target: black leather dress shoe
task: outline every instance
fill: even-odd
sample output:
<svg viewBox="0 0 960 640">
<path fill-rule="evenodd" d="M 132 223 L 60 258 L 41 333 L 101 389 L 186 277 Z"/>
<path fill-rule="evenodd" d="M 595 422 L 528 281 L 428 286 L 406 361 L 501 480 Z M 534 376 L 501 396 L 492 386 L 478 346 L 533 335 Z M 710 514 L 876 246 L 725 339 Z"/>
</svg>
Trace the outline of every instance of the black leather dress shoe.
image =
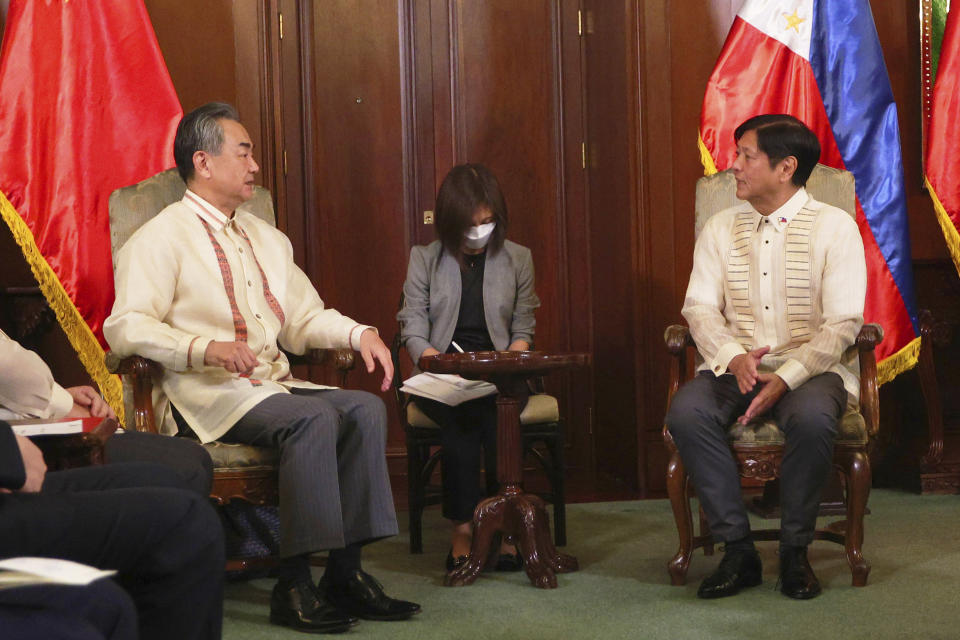
<svg viewBox="0 0 960 640">
<path fill-rule="evenodd" d="M 301 581 L 286 585 L 276 584 L 271 595 L 270 622 L 277 625 L 288 626 L 299 631 L 314 633 L 338 633 L 347 631 L 350 626 L 357 623 L 358 619 L 342 612 L 326 601 L 319 597 L 313 584 L 308 581 Z"/>
<path fill-rule="evenodd" d="M 466 563 L 468 559 L 468 555 L 463 555 L 454 557 L 451 549 L 448 553 L 445 563 L 446 569 L 448 573 L 457 569 Z"/>
<path fill-rule="evenodd" d="M 819 582 L 812 570 L 807 557 L 807 547 L 793 547 L 785 546 L 780 548 L 780 589 L 783 594 L 793 599 L 811 599 L 821 594 L 821 587 Z"/>
<path fill-rule="evenodd" d="M 321 593 L 326 599 L 344 614 L 358 617 L 362 619 L 384 621 L 404 620 L 421 611 L 420 604 L 391 598 L 384 593 L 382 586 L 377 580 L 362 570 L 356 570 L 346 582 L 334 584 L 324 575 L 318 586 Z"/>
<path fill-rule="evenodd" d="M 724 597 L 734 595 L 742 588 L 755 586 L 762 583 L 762 566 L 758 552 L 754 549 L 744 550 L 727 550 L 717 569 L 701 583 L 697 593 L 698 597 L 708 599 Z"/>
</svg>

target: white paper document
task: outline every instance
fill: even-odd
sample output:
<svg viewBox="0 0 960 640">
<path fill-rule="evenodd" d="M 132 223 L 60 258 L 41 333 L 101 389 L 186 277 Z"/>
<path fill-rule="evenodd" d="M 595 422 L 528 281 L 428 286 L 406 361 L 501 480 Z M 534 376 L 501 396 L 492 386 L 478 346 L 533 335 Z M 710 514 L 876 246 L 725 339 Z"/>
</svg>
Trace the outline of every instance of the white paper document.
<svg viewBox="0 0 960 640">
<path fill-rule="evenodd" d="M 45 583 L 72 585 L 87 585 L 97 579 L 113 575 L 117 572 L 111 570 L 100 570 L 83 564 L 61 559 L 34 557 L 16 557 L 0 561 L 0 588 Z"/>
<path fill-rule="evenodd" d="M 496 386 L 488 382 L 477 380 L 467 380 L 457 375 L 445 374 L 421 373 L 404 381 L 401 391 L 411 394 L 435 400 L 444 404 L 455 406 L 467 401 L 496 394 L 497 390 Z"/>
<path fill-rule="evenodd" d="M 11 425 L 14 432 L 18 435 L 29 437 L 43 435 L 60 435 L 81 433 L 83 430 L 83 423 L 81 419 L 65 420 L 47 422 L 39 421 Z"/>
</svg>

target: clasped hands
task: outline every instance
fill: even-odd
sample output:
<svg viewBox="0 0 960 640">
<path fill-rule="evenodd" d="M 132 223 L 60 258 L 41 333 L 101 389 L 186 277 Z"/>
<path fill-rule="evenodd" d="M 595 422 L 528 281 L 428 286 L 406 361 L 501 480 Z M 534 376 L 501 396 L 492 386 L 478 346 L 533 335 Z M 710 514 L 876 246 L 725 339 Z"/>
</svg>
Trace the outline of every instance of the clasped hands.
<svg viewBox="0 0 960 640">
<path fill-rule="evenodd" d="M 204 355 L 204 364 L 208 366 L 215 366 L 222 367 L 232 373 L 243 375 L 250 375 L 258 364 L 257 358 L 246 342 L 211 341 L 206 348 Z M 373 373 L 378 361 L 384 372 L 384 377 L 381 383 L 380 391 L 388 391 L 394 374 L 392 358 L 389 350 L 374 330 L 366 329 L 361 333 L 359 341 L 359 351 L 364 362 L 368 373 Z"/>
<path fill-rule="evenodd" d="M 737 380 L 740 392 L 746 394 L 754 390 L 757 385 L 761 387 L 759 392 L 754 398 L 743 415 L 736 420 L 741 424 L 745 424 L 755 417 L 765 414 L 777 403 L 787 390 L 786 384 L 781 377 L 774 373 L 759 373 L 758 369 L 761 358 L 770 351 L 770 346 L 765 346 L 736 356 L 728 363 L 728 371 L 734 374 Z"/>
</svg>

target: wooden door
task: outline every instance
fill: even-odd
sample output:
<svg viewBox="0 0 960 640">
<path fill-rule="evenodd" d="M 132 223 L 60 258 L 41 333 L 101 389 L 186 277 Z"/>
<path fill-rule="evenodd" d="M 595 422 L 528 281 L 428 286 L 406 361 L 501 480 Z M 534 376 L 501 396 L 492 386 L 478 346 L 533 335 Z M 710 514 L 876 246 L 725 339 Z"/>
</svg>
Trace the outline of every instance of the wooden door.
<svg viewBox="0 0 960 640">
<path fill-rule="evenodd" d="M 510 218 L 508 237 L 533 250 L 540 307 L 535 345 L 545 349 L 590 351 L 589 314 L 581 305 L 590 287 L 585 245 L 577 240 L 584 230 L 584 181 L 581 157 L 580 60 L 575 1 L 451 0 L 328 0 L 300 4 L 298 32 L 302 35 L 303 122 L 306 268 L 326 302 L 362 322 L 376 325 L 387 342 L 396 330 L 395 314 L 411 245 L 430 242 L 434 236 L 432 225 L 424 223 L 424 211 L 431 211 L 437 187 L 451 166 L 465 161 L 485 163 L 498 175 L 506 196 Z M 575 374 L 548 381 L 549 389 L 561 396 L 568 425 L 571 466 L 590 467 L 589 414 L 591 387 L 588 374 Z M 393 413 L 388 446 L 395 472 L 404 453 L 402 433 Z M 376 380 L 361 374 L 352 380 L 373 391 Z"/>
</svg>

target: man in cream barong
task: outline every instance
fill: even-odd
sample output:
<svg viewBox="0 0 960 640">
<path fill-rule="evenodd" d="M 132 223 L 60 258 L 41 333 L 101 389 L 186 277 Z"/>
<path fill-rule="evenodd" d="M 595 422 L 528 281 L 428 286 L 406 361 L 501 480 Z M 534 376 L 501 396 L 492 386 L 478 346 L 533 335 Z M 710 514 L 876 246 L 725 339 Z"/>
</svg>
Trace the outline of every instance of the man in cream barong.
<svg viewBox="0 0 960 640">
<path fill-rule="evenodd" d="M 848 213 L 810 198 L 804 187 L 821 154 L 817 137 L 792 115 L 762 115 L 747 120 L 736 129 L 737 157 L 732 167 L 739 199 L 746 201 L 709 218 L 698 239 L 683 311 L 702 361 L 698 375 L 676 393 L 665 420 L 694 484 L 715 540 L 725 544 L 725 554 L 717 570 L 703 581 L 697 593 L 702 598 L 725 597 L 761 583 L 761 561 L 753 543 L 736 464 L 726 437 L 728 425 L 770 414 L 784 432 L 786 441 L 781 473 L 780 581 L 783 594 L 796 599 L 814 598 L 821 590 L 805 554 L 813 537 L 821 493 L 831 468 L 836 426 L 848 403 L 857 403 L 859 392 L 857 363 L 843 358 L 862 326 L 867 273 L 859 227 Z"/>
<path fill-rule="evenodd" d="M 188 187 L 182 201 L 172 204 L 142 226 L 119 251 L 116 273 L 116 301 L 103 331 L 112 349 L 121 355 L 139 354 L 159 362 L 165 369 L 159 384 L 172 405 L 167 413 L 205 442 L 217 439 L 279 449 L 281 539 L 279 579 L 271 598 L 270 622 L 309 632 L 343 632 L 358 619 L 401 620 L 419 612 L 419 605 L 387 597 L 378 582 L 359 568 L 362 545 L 398 533 L 385 457 L 386 417 L 383 401 L 371 393 L 328 388 L 293 378 L 281 347 L 297 354 L 312 348 L 352 348 L 359 351 L 370 373 L 378 363 L 385 370 L 381 390 L 388 390 L 393 373 L 390 354 L 373 327 L 362 325 L 325 306 L 307 276 L 294 264 L 291 244 L 284 234 L 239 207 L 252 197 L 257 164 L 250 138 L 232 106 L 213 102 L 186 115 L 178 126 L 173 148 L 178 170 Z M 326 572 L 318 585 L 311 582 L 309 554 L 329 549 Z M 178 428 L 164 420 L 167 434 Z"/>
</svg>

